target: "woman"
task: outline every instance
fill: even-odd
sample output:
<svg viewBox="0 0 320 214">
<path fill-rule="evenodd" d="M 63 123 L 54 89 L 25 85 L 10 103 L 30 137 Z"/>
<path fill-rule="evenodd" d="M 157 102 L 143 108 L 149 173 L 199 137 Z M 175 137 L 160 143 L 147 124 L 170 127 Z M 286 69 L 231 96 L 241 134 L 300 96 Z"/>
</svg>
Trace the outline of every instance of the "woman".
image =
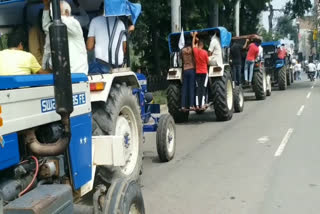
<svg viewBox="0 0 320 214">
<path fill-rule="evenodd" d="M 183 78 L 182 95 L 182 99 L 181 103 L 182 111 L 186 111 L 187 109 L 194 110 L 194 101 L 195 95 L 194 97 L 195 89 L 195 66 L 192 48 L 190 44 L 187 44 L 182 50 L 183 70 Z"/>
</svg>

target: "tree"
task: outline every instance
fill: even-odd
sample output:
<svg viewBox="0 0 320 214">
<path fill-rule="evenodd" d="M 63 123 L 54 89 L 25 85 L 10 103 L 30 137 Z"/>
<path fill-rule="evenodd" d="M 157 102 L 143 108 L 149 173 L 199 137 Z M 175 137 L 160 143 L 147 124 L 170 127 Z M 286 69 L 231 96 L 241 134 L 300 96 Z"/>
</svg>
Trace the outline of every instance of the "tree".
<svg viewBox="0 0 320 214">
<path fill-rule="evenodd" d="M 310 11 L 311 7 L 312 9 L 312 4 L 310 0 L 290 0 L 286 5 L 285 10 L 285 14 L 288 15 L 293 19 L 297 17 L 303 17 L 306 11 Z"/>
<path fill-rule="evenodd" d="M 298 39 L 298 31 L 297 27 L 293 25 L 293 21 L 287 16 L 281 16 L 283 17 L 279 17 L 277 23 L 275 30 L 275 36 L 279 38 L 285 38 L 289 36 L 297 45 Z"/>
</svg>

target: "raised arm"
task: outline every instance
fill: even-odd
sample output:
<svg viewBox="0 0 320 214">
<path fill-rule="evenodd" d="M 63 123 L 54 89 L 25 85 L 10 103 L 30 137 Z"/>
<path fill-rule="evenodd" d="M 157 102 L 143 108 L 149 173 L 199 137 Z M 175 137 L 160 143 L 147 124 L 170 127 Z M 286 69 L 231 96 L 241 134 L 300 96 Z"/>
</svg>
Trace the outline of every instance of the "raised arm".
<svg viewBox="0 0 320 214">
<path fill-rule="evenodd" d="M 198 34 L 198 32 L 191 32 L 191 36 L 193 37 L 192 41 L 192 45 L 193 49 L 194 47 L 198 47 L 196 43 L 196 37 Z"/>
<path fill-rule="evenodd" d="M 48 33 L 49 32 L 49 28 L 51 24 L 51 21 L 49 13 L 50 5 L 50 0 L 43 0 L 44 7 L 42 21 L 42 28 L 45 33 Z"/>
</svg>

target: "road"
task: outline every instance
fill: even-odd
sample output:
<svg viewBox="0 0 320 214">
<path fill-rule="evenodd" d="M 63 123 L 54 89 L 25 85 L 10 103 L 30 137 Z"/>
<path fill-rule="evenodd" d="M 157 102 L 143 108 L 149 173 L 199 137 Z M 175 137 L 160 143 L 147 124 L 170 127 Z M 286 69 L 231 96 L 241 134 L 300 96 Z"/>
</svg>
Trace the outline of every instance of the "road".
<svg viewBox="0 0 320 214">
<path fill-rule="evenodd" d="M 189 123 L 177 125 L 177 149 L 175 159 L 168 163 L 159 163 L 156 151 L 154 136 L 147 136 L 144 148 L 144 169 L 142 178 L 143 192 L 147 214 L 167 214 L 171 213 L 184 214 L 277 214 L 318 214 L 320 210 L 320 172 L 318 163 L 320 163 L 320 143 L 319 139 L 320 129 L 316 121 L 320 121 L 320 81 L 314 83 L 304 80 L 295 84 L 284 91 L 273 91 L 272 96 L 263 101 L 256 101 L 251 98 L 251 94 L 246 94 L 248 100 L 245 104 L 244 113 L 236 114 L 230 122 L 217 122 L 213 112 L 206 112 L 201 116 L 191 115 Z"/>
</svg>

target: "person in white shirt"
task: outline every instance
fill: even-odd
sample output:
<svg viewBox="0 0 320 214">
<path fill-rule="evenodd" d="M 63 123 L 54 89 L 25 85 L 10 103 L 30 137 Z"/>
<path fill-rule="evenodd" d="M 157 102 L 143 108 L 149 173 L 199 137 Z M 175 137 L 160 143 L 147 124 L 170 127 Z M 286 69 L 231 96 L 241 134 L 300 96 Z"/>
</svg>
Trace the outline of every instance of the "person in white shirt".
<svg viewBox="0 0 320 214">
<path fill-rule="evenodd" d="M 63 23 L 67 26 L 68 36 L 69 55 L 70 61 L 70 67 L 71 73 L 83 73 L 88 74 L 88 68 L 87 53 L 83 36 L 83 33 L 79 22 L 75 18 L 71 16 L 71 8 L 69 4 L 65 1 L 61 0 L 60 2 L 61 14 L 61 18 Z M 49 28 L 52 23 L 50 17 L 49 12 L 50 4 L 49 0 L 43 0 L 44 5 L 43 18 L 43 29 L 47 34 L 44 54 L 43 65 L 47 66 L 52 69 L 52 64 L 50 54 Z"/>
<path fill-rule="evenodd" d="M 85 10 L 81 7 L 78 1 L 79 0 L 67 0 L 67 1 L 71 7 L 72 12 L 72 16 L 77 20 L 78 20 L 82 28 L 87 29 L 89 25 L 90 19 L 88 15 Z"/>
<path fill-rule="evenodd" d="M 299 80 L 301 80 L 301 75 L 302 67 L 300 63 L 298 61 L 294 66 L 294 70 L 296 74 L 296 78 Z"/>
<path fill-rule="evenodd" d="M 223 66 L 222 51 L 220 40 L 218 33 L 216 33 L 212 36 L 211 40 L 208 51 L 209 51 L 209 64 L 211 65 L 218 66 L 222 67 Z"/>
<path fill-rule="evenodd" d="M 312 75 L 314 75 L 314 79 L 316 76 L 316 65 L 312 62 L 311 61 L 308 65 L 308 73 L 309 77 Z"/>
<path fill-rule="evenodd" d="M 100 71 L 93 68 L 98 67 L 102 73 L 107 73 L 113 68 L 117 68 L 122 67 L 125 62 L 124 58 L 126 51 L 126 35 L 123 33 L 127 31 L 126 30 L 125 25 L 122 20 L 118 17 L 113 16 L 109 17 L 101 16 L 93 18 L 90 24 L 89 29 L 87 44 L 87 50 L 89 51 L 94 50 L 96 59 L 93 66 L 90 65 L 90 72 L 94 73 Z M 114 34 L 112 43 L 110 40 Z"/>
<path fill-rule="evenodd" d="M 317 78 L 320 78 L 320 62 L 318 62 L 317 65 L 317 70 L 316 68 L 317 72 Z"/>
</svg>

